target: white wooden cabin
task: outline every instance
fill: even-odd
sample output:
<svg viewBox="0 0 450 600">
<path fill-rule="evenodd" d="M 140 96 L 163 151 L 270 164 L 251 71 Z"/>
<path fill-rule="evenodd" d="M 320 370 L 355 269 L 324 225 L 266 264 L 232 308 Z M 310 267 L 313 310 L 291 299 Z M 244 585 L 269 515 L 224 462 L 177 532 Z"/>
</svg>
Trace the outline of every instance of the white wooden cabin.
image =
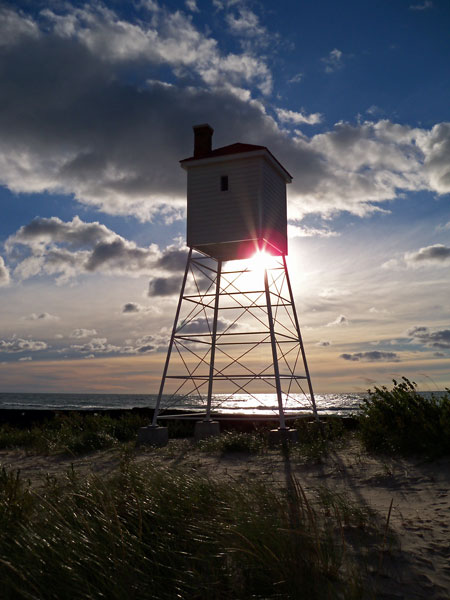
<svg viewBox="0 0 450 600">
<path fill-rule="evenodd" d="M 230 260 L 246 258 L 259 249 L 275 255 L 287 255 L 287 231 L 286 184 L 292 182 L 292 177 L 265 146 L 237 143 L 212 150 L 212 139 L 213 129 L 207 124 L 194 126 L 194 155 L 179 162 L 187 172 L 187 245 L 219 260 Z"/>
</svg>

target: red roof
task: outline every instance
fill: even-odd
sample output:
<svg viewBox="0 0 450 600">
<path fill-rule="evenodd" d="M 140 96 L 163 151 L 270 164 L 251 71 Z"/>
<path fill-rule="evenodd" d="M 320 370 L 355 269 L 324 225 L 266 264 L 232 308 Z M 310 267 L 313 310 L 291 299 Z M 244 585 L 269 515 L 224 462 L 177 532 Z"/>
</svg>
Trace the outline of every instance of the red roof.
<svg viewBox="0 0 450 600">
<path fill-rule="evenodd" d="M 292 179 L 292 177 L 289 173 L 265 146 L 241 143 L 235 143 L 214 150 L 200 157 L 196 157 L 192 156 L 188 158 L 181 160 L 180 163 L 187 163 L 187 162 L 217 157 L 237 154 L 263 150 L 267 151 L 269 154 L 288 176 Z"/>
</svg>

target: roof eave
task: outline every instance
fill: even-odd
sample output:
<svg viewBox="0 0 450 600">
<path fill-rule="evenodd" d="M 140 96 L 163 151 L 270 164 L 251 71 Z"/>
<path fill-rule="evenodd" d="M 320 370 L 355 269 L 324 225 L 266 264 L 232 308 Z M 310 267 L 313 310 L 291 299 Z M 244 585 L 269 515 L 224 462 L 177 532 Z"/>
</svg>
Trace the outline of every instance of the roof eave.
<svg viewBox="0 0 450 600">
<path fill-rule="evenodd" d="M 247 152 L 243 152 L 218 156 L 199 158 L 189 158 L 181 160 L 180 164 L 183 169 L 188 170 L 188 168 L 223 162 L 228 162 L 233 160 L 261 156 L 264 158 L 280 173 L 287 183 L 291 183 L 293 178 L 290 174 L 272 154 L 269 150 L 264 148 L 265 149 L 252 150 Z"/>
</svg>

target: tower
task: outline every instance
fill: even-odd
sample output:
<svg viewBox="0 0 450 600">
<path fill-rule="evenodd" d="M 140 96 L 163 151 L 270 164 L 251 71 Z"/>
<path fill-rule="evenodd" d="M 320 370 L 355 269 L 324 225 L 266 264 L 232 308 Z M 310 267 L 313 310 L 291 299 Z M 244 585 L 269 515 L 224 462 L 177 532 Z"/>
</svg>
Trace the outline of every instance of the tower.
<svg viewBox="0 0 450 600">
<path fill-rule="evenodd" d="M 286 423 L 290 409 L 289 404 L 301 390 L 317 419 L 317 411 L 286 262 L 287 238 L 286 186 L 293 178 L 266 147 L 240 142 L 212 150 L 213 129 L 207 124 L 194 126 L 194 155 L 179 162 L 187 174 L 187 244 L 189 251 L 152 425 L 156 430 L 163 394 L 167 394 L 166 387 L 171 382 L 173 397 L 197 398 L 198 406 L 206 409 L 203 421 L 198 423 L 199 436 L 218 432 L 218 424 L 212 421 L 212 412 L 217 402 L 226 403 L 237 394 L 245 394 L 256 401 L 262 390 L 276 396 L 276 411 L 281 433 L 289 432 Z M 306 384 L 309 395 L 302 388 Z"/>
</svg>

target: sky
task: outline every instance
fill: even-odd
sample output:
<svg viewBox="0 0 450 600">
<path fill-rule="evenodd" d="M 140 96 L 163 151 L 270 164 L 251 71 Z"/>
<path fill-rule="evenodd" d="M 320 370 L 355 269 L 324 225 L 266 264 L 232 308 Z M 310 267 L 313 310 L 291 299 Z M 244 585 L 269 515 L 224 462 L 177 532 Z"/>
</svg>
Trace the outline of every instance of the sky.
<svg viewBox="0 0 450 600">
<path fill-rule="evenodd" d="M 288 263 L 315 392 L 357 392 L 406 375 L 426 391 L 450 387 L 450 3 L 446 0 L 334 0 L 266 2 L 255 0 L 151 0 L 92 2 L 23 0 L 0 5 L 0 392 L 82 392 L 157 393 L 185 261 L 186 176 L 178 161 L 193 154 L 193 124 L 208 123 L 214 128 L 213 148 L 238 142 L 266 145 L 294 178 L 288 189 L 289 249 Z"/>
</svg>

